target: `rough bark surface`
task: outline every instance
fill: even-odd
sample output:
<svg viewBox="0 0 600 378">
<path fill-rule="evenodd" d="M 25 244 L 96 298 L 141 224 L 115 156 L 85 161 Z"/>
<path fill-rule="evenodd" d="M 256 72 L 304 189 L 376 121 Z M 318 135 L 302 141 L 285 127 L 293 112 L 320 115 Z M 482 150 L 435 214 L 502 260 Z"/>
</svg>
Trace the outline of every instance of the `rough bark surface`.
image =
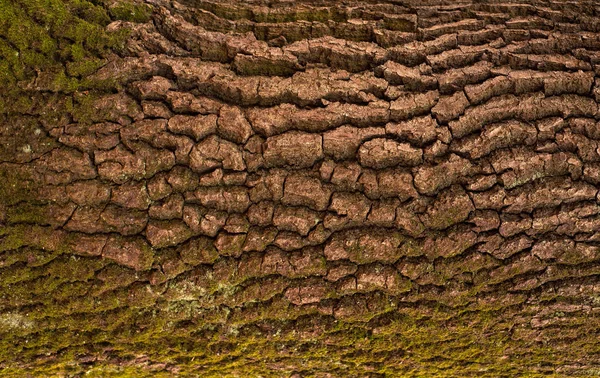
<svg viewBox="0 0 600 378">
<path fill-rule="evenodd" d="M 113 22 L 106 30 L 132 30 L 123 50 L 109 57 L 90 79 L 117 83 L 108 89 L 59 94 L 39 76 L 28 90 L 34 101 L 31 108 L 2 116 L 0 159 L 0 365 L 6 376 L 244 376 L 337 377 L 420 376 L 433 377 L 596 376 L 600 374 L 600 111 L 600 5 L 590 1 L 284 1 L 154 0 L 149 22 Z"/>
</svg>

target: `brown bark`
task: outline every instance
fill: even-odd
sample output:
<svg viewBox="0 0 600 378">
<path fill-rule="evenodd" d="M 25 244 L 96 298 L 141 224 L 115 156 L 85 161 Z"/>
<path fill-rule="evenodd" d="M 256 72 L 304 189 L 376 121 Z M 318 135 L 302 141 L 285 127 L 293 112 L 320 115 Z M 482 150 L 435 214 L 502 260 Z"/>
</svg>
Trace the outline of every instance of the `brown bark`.
<svg viewBox="0 0 600 378">
<path fill-rule="evenodd" d="M 115 88 L 64 95 L 37 85 L 32 109 L 4 115 L 0 161 L 0 364 L 9 375 L 110 376 L 384 376 L 595 376 L 600 370 L 598 339 L 600 302 L 600 109 L 600 24 L 596 2 L 512 1 L 296 2 L 156 1 L 151 21 L 143 23 L 114 22 L 108 29 L 132 28 L 126 47 L 93 75 L 92 80 L 115 80 Z"/>
</svg>

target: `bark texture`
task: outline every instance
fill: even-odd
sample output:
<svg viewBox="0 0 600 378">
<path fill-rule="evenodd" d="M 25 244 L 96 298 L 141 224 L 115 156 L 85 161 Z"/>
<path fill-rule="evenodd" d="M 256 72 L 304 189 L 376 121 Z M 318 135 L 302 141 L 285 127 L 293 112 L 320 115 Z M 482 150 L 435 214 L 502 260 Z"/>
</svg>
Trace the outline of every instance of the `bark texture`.
<svg viewBox="0 0 600 378">
<path fill-rule="evenodd" d="M 131 30 L 126 43 L 87 78 L 95 86 L 72 92 L 60 90 L 40 72 L 25 90 L 30 106 L 3 114 L 0 145 L 0 366 L 5 376 L 148 376 L 433 377 L 596 376 L 600 374 L 600 109 L 600 7 L 596 1 L 288 1 L 153 0 L 151 18 L 110 23 L 105 31 Z"/>
</svg>

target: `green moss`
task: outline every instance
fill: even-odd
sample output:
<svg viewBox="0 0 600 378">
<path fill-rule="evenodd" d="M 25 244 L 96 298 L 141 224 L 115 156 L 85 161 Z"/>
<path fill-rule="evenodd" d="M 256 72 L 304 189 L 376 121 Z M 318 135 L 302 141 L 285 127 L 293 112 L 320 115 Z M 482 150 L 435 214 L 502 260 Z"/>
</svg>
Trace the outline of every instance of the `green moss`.
<svg viewBox="0 0 600 378">
<path fill-rule="evenodd" d="M 98 58 L 85 57 L 75 61 L 66 63 L 67 74 L 72 77 L 84 77 L 92 74 L 98 70 L 101 67 L 106 64 L 106 60 Z M 74 90 L 78 87 L 75 86 L 78 81 L 71 78 L 74 83 L 58 83 L 56 87 L 60 88 L 62 84 L 67 86 L 68 90 Z M 61 80 L 70 80 L 63 74 Z"/>
<path fill-rule="evenodd" d="M 0 277 L 0 287 L 4 287 L 24 281 L 29 281 L 44 275 L 45 274 L 38 269 L 34 269 L 25 265 L 21 264 L 15 264 L 5 271 L 3 273 Z"/>
<path fill-rule="evenodd" d="M 26 223 L 42 225 L 47 225 L 50 218 L 47 213 L 48 208 L 44 206 L 34 205 L 30 203 L 24 202 L 19 204 L 8 209 L 7 214 L 7 219 L 9 223 Z"/>
<path fill-rule="evenodd" d="M 70 256 L 63 256 L 54 260 L 45 267 L 46 271 L 51 275 L 60 278 L 69 282 L 80 281 L 85 281 L 94 277 L 95 271 L 102 267 L 104 263 L 102 260 L 94 258 L 85 258 L 72 255 Z"/>
<path fill-rule="evenodd" d="M 107 62 L 104 58 L 108 53 L 122 47 L 127 37 L 127 30 L 123 29 L 115 32 L 107 32 L 105 28 L 112 20 L 120 19 L 135 22 L 145 22 L 149 19 L 152 7 L 144 4 L 136 4 L 126 1 L 118 2 L 108 9 L 103 0 L 92 1 L 82 0 L 8 0 L 0 3 L 0 86 L 3 96 L 0 102 L 0 112 L 18 112 L 23 109 L 23 103 L 29 96 L 22 89 L 37 76 L 36 85 L 40 89 L 50 90 L 56 92 L 70 93 L 96 86 L 87 77 Z M 99 83 L 99 87 L 106 87 L 106 83 Z"/>
<path fill-rule="evenodd" d="M 125 1 L 117 4 L 109 8 L 109 14 L 113 19 L 139 23 L 144 23 L 150 20 L 152 9 L 149 5 L 145 4 L 137 4 L 132 2 Z"/>
<path fill-rule="evenodd" d="M 33 181 L 31 173 L 23 169 L 19 169 L 18 165 L 0 164 L 0 204 L 7 205 L 12 205 L 32 197 L 36 186 Z"/>
<path fill-rule="evenodd" d="M 45 251 L 54 251 L 58 253 L 64 253 L 70 250 L 65 238 L 64 239 L 63 234 L 57 234 L 53 228 L 36 225 L 31 225 L 19 224 L 19 225 L 0 227 L 0 236 L 4 236 L 0 240 L 0 252 L 7 251 L 16 250 L 22 247 L 27 247 L 27 246 Z"/>
</svg>

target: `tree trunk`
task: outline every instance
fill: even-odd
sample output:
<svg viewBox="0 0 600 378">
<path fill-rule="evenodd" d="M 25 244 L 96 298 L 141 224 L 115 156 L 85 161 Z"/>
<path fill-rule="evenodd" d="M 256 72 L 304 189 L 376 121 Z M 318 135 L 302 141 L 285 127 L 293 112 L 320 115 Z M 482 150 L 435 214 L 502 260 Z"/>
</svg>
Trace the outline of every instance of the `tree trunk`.
<svg viewBox="0 0 600 378">
<path fill-rule="evenodd" d="M 600 8 L 595 1 L 296 1 L 154 0 L 151 15 L 142 3 L 102 3 L 96 7 L 106 19 L 69 8 L 75 20 L 87 20 L 92 24 L 80 41 L 66 33 L 59 44 L 80 43 L 95 60 L 86 69 L 75 65 L 76 49 L 59 56 L 57 66 L 30 66 L 31 77 L 15 77 L 4 100 L 0 140 L 0 367 L 7 376 L 230 376 L 353 377 L 405 376 L 434 377 L 595 376 L 600 374 L 600 213 L 598 187 L 600 180 Z M 1 42 L 19 51 L 17 62 L 25 62 L 26 51 L 46 51 L 31 41 L 21 47 L 7 30 L 19 21 L 0 22 Z M 34 27 L 49 25 L 50 42 L 62 26 L 40 21 L 32 8 L 22 8 Z M 96 53 L 94 41 L 106 41 Z"/>
</svg>

